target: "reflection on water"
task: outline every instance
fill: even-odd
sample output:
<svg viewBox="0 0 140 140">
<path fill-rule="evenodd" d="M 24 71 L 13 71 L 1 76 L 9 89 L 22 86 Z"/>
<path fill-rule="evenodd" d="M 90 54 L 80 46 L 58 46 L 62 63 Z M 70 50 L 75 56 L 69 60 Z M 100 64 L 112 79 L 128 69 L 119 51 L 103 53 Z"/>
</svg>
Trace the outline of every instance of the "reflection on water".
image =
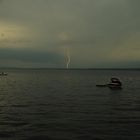
<svg viewBox="0 0 140 140">
<path fill-rule="evenodd" d="M 0 77 L 0 140 L 35 140 L 33 139 L 47 140 L 116 140 L 120 139 L 123 140 L 140 140 L 140 90 L 139 86 L 140 76 L 140 71 L 123 71 L 83 70 L 8 70 L 8 76 L 4 77 Z M 112 90 L 105 87 L 100 88 L 95 86 L 97 83 L 104 82 L 108 82 L 108 79 L 113 76 L 118 77 L 123 81 L 123 90 Z"/>
</svg>

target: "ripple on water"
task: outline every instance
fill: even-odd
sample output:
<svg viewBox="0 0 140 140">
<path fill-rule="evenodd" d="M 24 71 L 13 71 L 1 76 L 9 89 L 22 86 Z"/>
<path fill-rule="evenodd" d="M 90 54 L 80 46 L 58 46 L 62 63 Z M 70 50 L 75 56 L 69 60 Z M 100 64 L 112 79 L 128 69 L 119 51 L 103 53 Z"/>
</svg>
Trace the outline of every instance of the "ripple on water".
<svg viewBox="0 0 140 140">
<path fill-rule="evenodd" d="M 15 136 L 15 132 L 11 131 L 0 131 L 0 138 L 10 138 Z"/>
<path fill-rule="evenodd" d="M 5 78 L 0 79 L 0 140 L 63 140 L 133 140 L 140 140 L 140 105 L 139 98 L 140 100 L 139 87 L 139 73 L 134 72 L 130 73 L 126 71 L 121 73 L 121 71 L 82 71 L 78 70 L 60 71 L 42 71 L 18 70 L 11 73 Z M 107 88 L 97 88 L 95 85 L 100 82 L 103 82 L 109 79 L 112 74 L 116 75 L 125 81 L 123 81 L 124 87 L 122 91 L 113 91 Z M 131 81 L 129 80 L 128 76 L 132 77 Z"/>
</svg>

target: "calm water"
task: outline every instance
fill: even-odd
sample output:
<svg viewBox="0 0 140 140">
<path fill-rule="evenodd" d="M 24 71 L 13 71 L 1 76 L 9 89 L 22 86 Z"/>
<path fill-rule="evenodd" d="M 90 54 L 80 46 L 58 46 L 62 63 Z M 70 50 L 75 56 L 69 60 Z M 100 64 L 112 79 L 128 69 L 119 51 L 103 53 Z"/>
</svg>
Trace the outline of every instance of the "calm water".
<svg viewBox="0 0 140 140">
<path fill-rule="evenodd" d="M 112 70 L 7 70 L 8 76 L 4 77 L 0 77 L 0 140 L 33 140 L 37 139 L 42 140 L 133 140 L 140 140 L 140 71 L 116 70 L 110 71 Z M 108 88 L 98 87 L 94 86 L 97 84 L 104 84 L 113 76 L 119 77 L 123 83 L 123 90 L 112 90 Z"/>
</svg>

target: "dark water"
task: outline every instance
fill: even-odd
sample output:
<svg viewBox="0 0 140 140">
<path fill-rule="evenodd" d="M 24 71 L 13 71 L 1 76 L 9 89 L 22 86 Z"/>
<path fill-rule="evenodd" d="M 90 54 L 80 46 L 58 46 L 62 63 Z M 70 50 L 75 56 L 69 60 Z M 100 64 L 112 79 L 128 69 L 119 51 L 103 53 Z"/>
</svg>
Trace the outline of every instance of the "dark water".
<svg viewBox="0 0 140 140">
<path fill-rule="evenodd" d="M 116 70 L 110 71 L 112 70 L 7 70 L 9 76 L 4 76 L 0 78 L 0 140 L 33 140 L 37 139 L 42 140 L 133 140 L 140 140 L 140 71 Z M 96 84 L 103 84 L 109 80 L 108 79 L 113 76 L 119 77 L 123 83 L 123 90 L 112 90 L 108 88 L 95 87 Z"/>
</svg>

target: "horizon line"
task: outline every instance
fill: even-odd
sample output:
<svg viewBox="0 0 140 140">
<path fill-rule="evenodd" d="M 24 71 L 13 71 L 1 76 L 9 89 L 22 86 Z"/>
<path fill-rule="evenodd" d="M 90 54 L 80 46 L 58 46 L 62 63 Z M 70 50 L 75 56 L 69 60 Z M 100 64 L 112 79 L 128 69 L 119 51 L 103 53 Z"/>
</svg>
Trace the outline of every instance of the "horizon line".
<svg viewBox="0 0 140 140">
<path fill-rule="evenodd" d="M 120 68 L 122 67 L 118 68 L 113 68 L 109 67 L 105 68 L 99 67 L 101 68 L 54 68 L 40 67 L 0 67 L 0 69 L 41 69 L 56 70 L 140 70 L 140 68 L 130 68 L 132 67 L 126 68 Z"/>
</svg>

